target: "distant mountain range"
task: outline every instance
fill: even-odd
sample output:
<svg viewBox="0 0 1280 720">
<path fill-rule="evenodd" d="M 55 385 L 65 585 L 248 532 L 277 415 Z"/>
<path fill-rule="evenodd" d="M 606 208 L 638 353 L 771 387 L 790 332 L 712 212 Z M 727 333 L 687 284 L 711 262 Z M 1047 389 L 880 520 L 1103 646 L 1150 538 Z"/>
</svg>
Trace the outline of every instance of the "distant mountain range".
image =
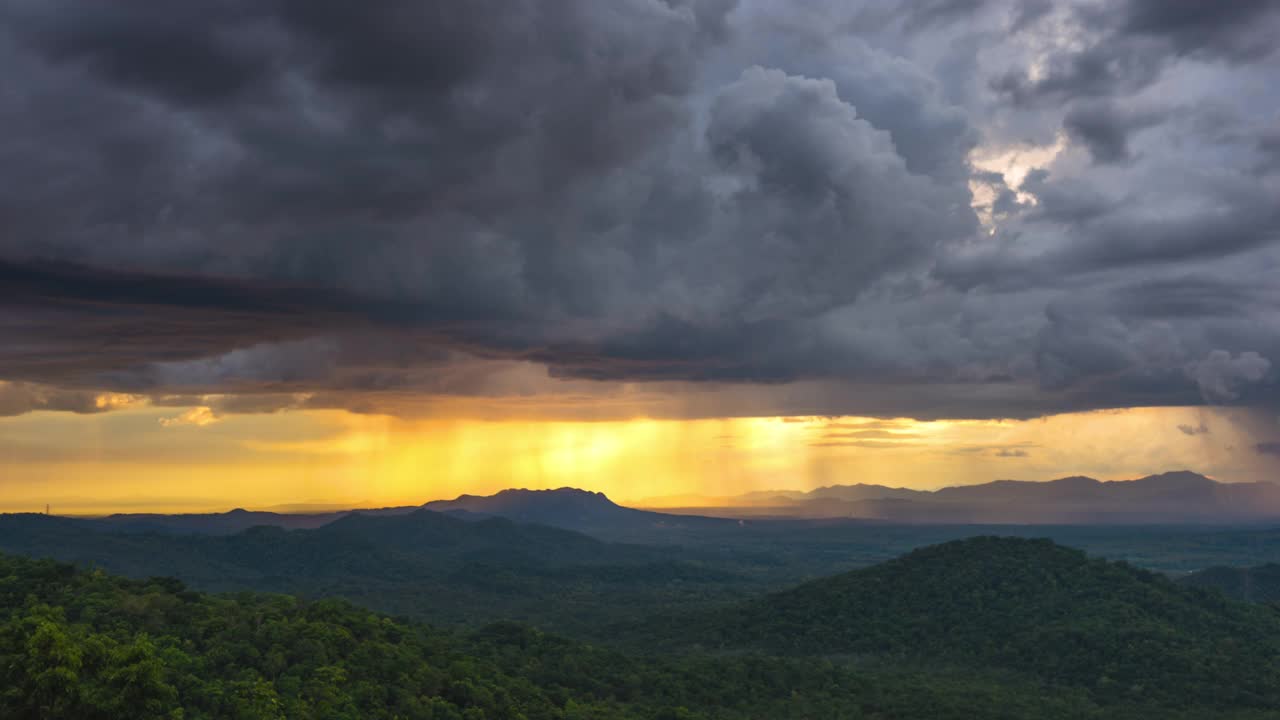
<svg viewBox="0 0 1280 720">
<path fill-rule="evenodd" d="M 1236 523 L 1280 519 L 1280 485 L 1269 483 L 1220 483 L 1194 472 L 1176 471 L 1125 481 L 1102 481 L 1077 475 L 1046 482 L 1002 480 L 979 485 L 948 487 L 933 492 L 866 484 L 823 487 L 804 494 L 756 493 L 738 498 L 717 498 L 716 507 L 662 508 L 667 513 L 693 512 L 728 517 L 850 518 L 912 523 L 1043 524 Z M 650 503 L 666 504 L 660 499 Z"/>
<path fill-rule="evenodd" d="M 721 518 L 700 517 L 693 513 L 669 514 L 619 506 L 601 493 L 566 487 L 552 490 L 507 489 L 490 496 L 463 495 L 451 500 L 435 500 L 422 505 L 300 513 L 253 511 L 238 508 L 227 512 L 168 514 L 146 513 L 117 514 L 96 518 L 67 518 L 86 526 L 109 529 L 113 532 L 228 535 L 261 526 L 289 529 L 317 529 L 354 513 L 366 516 L 392 516 L 405 515 L 424 509 L 466 520 L 500 517 L 519 522 L 539 524 L 585 532 L 607 531 L 612 535 L 640 532 L 677 532 L 684 529 L 735 525 L 734 521 Z"/>
<path fill-rule="evenodd" d="M 1006 480 L 927 491 L 870 484 L 836 485 L 808 491 L 767 491 L 729 497 L 680 496 L 648 501 L 661 509 L 640 509 L 618 505 L 603 494 L 568 487 L 551 490 L 508 489 L 489 496 L 469 495 L 412 506 L 302 513 L 235 510 L 223 513 L 187 514 L 120 514 L 97 518 L 66 518 L 70 522 L 118 533 L 147 533 L 232 535 L 260 525 L 289 529 L 318 529 L 355 512 L 365 516 L 399 516 L 426 509 L 467 520 L 500 517 L 519 522 L 541 524 L 629 542 L 677 542 L 689 534 L 732 529 L 742 524 L 759 526 L 766 520 L 927 524 L 1108 525 L 1139 524 L 1239 524 L 1280 520 L 1280 485 L 1268 483 L 1220 483 L 1194 472 L 1176 471 L 1128 481 L 1101 481 L 1079 475 L 1046 482 Z M 697 507 L 667 507 L 678 502 L 704 503 Z"/>
</svg>

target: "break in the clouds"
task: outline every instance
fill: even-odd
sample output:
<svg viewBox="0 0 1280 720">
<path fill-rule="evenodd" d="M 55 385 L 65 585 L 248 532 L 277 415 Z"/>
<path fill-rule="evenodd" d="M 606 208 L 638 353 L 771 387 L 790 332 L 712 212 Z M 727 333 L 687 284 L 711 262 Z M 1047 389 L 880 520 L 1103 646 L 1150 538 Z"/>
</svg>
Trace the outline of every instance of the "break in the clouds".
<svg viewBox="0 0 1280 720">
<path fill-rule="evenodd" d="M 782 2 L 778 0 L 596 0 L 347 3 L 327 0 L 213 0 L 198 3 L 0 0 L 0 412 L 110 409 L 112 397 L 148 396 L 158 405 L 213 395 L 205 415 L 175 415 L 173 423 L 211 422 L 223 413 L 317 406 L 406 413 L 441 396 L 532 397 L 593 393 L 620 386 L 714 388 L 672 412 L 702 415 L 773 412 L 971 417 L 1026 416 L 1090 408 L 1218 403 L 1280 409 L 1280 84 L 1280 3 L 1129 0 L 1110 2 Z"/>
</svg>

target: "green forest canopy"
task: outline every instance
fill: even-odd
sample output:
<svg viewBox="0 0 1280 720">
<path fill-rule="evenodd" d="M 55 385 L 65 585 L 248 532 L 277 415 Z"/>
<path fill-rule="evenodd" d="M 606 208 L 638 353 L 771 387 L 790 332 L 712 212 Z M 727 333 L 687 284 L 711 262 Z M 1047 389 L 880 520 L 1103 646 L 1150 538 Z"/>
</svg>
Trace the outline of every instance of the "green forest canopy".
<svg viewBox="0 0 1280 720">
<path fill-rule="evenodd" d="M 1163 579 L 1042 542 L 985 539 L 940 545 L 869 570 L 885 576 L 879 590 L 907 598 L 873 613 L 861 628 L 884 624 L 870 663 L 828 654 L 856 646 L 771 649 L 805 657 L 764 655 L 776 632 L 797 632 L 802 639 L 828 632 L 858 606 L 855 572 L 715 614 L 699 614 L 649 628 L 654 639 L 678 627 L 689 634 L 762 651 L 675 649 L 626 653 L 546 634 L 522 625 L 503 623 L 468 632 L 445 631 L 372 613 L 338 600 L 307 601 L 284 595 L 245 593 L 214 595 L 194 592 L 172 579 L 130 580 L 47 561 L 0 556 L 0 712 L 4 718 L 606 718 L 1141 718 L 1160 708 L 1161 717 L 1265 717 L 1280 696 L 1271 655 L 1280 636 L 1272 610 L 1230 602 L 1218 594 L 1176 587 Z M 968 664 L 944 662 L 955 654 L 941 639 L 908 653 L 892 644 L 923 622 L 949 623 L 965 644 L 1020 599 L 1032 614 L 1054 607 L 1036 594 L 1054 599 L 1063 571 L 1100 599 L 1059 623 L 1033 638 L 1043 659 L 1019 670 L 1001 660 L 1001 641 L 1021 648 L 1022 625 L 1014 621 L 1004 639 L 968 650 Z M 1122 661 L 1107 679 L 1071 671 L 1090 661 L 1102 668 L 1137 636 L 1108 635 L 1120 621 L 1155 635 L 1150 674 L 1139 677 Z M 1176 673 L 1216 661 L 1235 671 L 1255 662 L 1253 674 L 1181 682 Z M 1149 627 L 1142 608 L 1107 596 L 1135 593 L 1134 583 L 1144 586 L 1164 627 Z M 986 608 L 965 578 L 1013 597 L 1004 606 Z M 760 625 L 737 638 L 725 630 L 746 619 Z M 952 608 L 912 604 L 935 602 L 949 585 Z M 1185 626 L 1210 621 L 1202 633 L 1224 633 L 1211 640 Z M 1236 622 L 1249 622 L 1253 640 L 1236 635 Z M 743 616 L 773 604 L 778 616 Z M 811 631 L 799 630 L 795 613 L 807 613 Z M 912 588 L 893 584 L 927 579 L 932 585 Z M 833 586 L 852 593 L 831 596 Z"/>
</svg>

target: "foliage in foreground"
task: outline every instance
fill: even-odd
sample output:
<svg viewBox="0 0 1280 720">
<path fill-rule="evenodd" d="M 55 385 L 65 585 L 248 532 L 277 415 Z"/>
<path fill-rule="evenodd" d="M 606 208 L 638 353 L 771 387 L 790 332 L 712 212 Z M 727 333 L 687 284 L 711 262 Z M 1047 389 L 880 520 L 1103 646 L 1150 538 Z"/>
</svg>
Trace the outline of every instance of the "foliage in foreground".
<svg viewBox="0 0 1280 720">
<path fill-rule="evenodd" d="M 628 656 L 504 622 L 464 636 L 386 617 L 334 600 L 307 602 L 289 596 L 256 594 L 222 596 L 191 592 L 172 579 L 128 580 L 55 563 L 0 556 L 0 718 L 154 719 L 393 718 L 470 720 L 631 719 L 730 720 L 740 718 L 997 718 L 1151 718 L 1149 707 L 1120 703 L 1100 708 L 1084 689 L 1043 686 L 1007 673 L 911 671 L 852 665 L 827 659 L 731 655 Z M 1161 710 L 1162 718 L 1266 717 L 1265 712 L 1215 713 Z"/>
</svg>

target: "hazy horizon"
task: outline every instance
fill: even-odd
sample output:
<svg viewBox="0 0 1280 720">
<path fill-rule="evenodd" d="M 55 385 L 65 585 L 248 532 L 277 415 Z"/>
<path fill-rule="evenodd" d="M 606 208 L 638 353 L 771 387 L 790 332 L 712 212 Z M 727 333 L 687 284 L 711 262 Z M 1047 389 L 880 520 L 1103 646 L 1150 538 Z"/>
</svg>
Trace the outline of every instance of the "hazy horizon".
<svg viewBox="0 0 1280 720">
<path fill-rule="evenodd" d="M 1085 476 L 1104 483 L 1127 482 L 1170 473 L 1190 472 L 1223 484 L 1233 482 L 1186 468 L 1167 468 L 1134 476 L 1116 477 L 1096 477 L 1081 473 L 1063 473 L 1038 479 L 1001 477 L 960 484 L 941 484 L 926 488 L 912 488 L 896 485 L 863 481 L 791 488 L 764 488 L 731 495 L 701 495 L 688 493 L 634 498 L 615 497 L 603 490 L 586 485 L 550 485 L 539 487 L 512 485 L 485 491 L 426 497 L 401 503 L 383 503 L 370 501 L 326 502 L 306 500 L 268 505 L 238 504 L 208 499 L 145 497 L 107 499 L 84 497 L 56 497 L 48 499 L 44 506 L 0 506 L 0 513 L 29 513 L 71 517 L 102 517 L 114 514 L 218 514 L 238 510 L 287 514 L 323 514 L 353 510 L 373 510 L 398 507 L 416 507 L 439 501 L 448 501 L 467 496 L 486 496 L 508 491 L 542 491 L 573 490 L 598 493 L 621 506 L 660 511 L 671 509 L 720 509 L 770 507 L 777 503 L 764 502 L 770 493 L 791 493 L 804 494 L 827 488 L 867 485 L 891 488 L 931 491 L 947 488 L 981 485 L 1004 481 L 1046 483 L 1067 478 Z M 758 503 L 722 502 L 716 501 L 739 501 L 754 494 L 763 496 Z"/>
</svg>

